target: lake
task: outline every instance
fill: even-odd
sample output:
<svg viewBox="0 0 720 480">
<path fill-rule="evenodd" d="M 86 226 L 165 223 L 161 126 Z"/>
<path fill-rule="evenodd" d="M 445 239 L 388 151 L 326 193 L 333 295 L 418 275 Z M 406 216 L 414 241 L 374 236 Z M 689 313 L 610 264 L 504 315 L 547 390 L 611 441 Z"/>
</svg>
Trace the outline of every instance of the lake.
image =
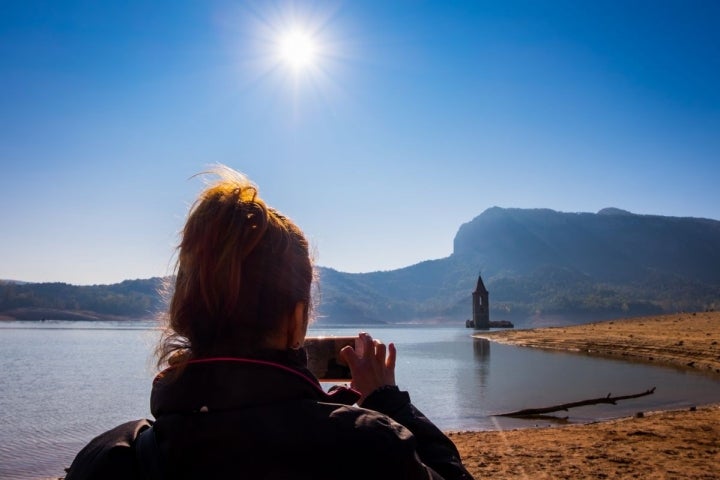
<svg viewBox="0 0 720 480">
<path fill-rule="evenodd" d="M 394 342 L 398 349 L 396 379 L 401 388 L 409 391 L 414 404 L 443 430 L 490 430 L 549 425 L 547 421 L 513 419 L 493 416 L 499 413 L 605 396 L 635 394 L 657 386 L 653 395 L 609 405 L 589 406 L 570 410 L 568 421 L 577 423 L 630 415 L 640 411 L 686 407 L 720 401 L 720 378 L 694 372 L 567 353 L 509 346 L 471 338 L 472 331 L 461 327 L 372 327 L 365 330 L 387 343 Z M 151 355 L 158 333 L 149 322 L 0 322 L 0 479 L 32 479 L 62 475 L 76 453 L 95 435 L 125 421 L 149 416 L 149 392 L 155 370 Z M 359 328 L 311 328 L 310 335 L 355 335 Z"/>
</svg>

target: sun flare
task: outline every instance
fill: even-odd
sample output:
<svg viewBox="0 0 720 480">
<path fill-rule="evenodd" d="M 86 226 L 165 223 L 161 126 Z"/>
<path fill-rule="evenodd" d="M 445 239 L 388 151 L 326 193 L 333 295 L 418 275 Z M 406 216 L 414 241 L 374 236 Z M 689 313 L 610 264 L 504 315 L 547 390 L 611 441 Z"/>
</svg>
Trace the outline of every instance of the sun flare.
<svg viewBox="0 0 720 480">
<path fill-rule="evenodd" d="M 329 97 L 329 91 L 336 88 L 334 76 L 338 71 L 344 58 L 342 44 L 338 42 L 337 31 L 332 23 L 334 16 L 334 10 L 319 9 L 311 12 L 302 12 L 296 9 L 277 11 L 269 9 L 261 14 L 251 17 L 254 23 L 253 45 L 247 42 L 254 52 L 249 63 L 255 67 L 258 79 L 270 80 L 269 83 L 292 93 L 296 100 L 303 96 L 318 94 Z"/>
<path fill-rule="evenodd" d="M 303 70 L 314 66 L 317 58 L 318 51 L 318 47 L 316 42 L 311 35 L 300 30 L 292 30 L 282 35 L 279 40 L 278 45 L 278 52 L 281 60 L 295 71 Z"/>
</svg>

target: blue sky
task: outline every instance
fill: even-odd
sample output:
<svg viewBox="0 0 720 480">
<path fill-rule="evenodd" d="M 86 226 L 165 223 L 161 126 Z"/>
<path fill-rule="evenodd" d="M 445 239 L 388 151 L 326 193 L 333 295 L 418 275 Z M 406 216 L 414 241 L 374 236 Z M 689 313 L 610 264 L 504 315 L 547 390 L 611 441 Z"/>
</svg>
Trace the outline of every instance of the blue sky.
<svg viewBox="0 0 720 480">
<path fill-rule="evenodd" d="M 450 255 L 457 228 L 492 206 L 592 212 L 611 205 L 638 213 L 720 219 L 720 7 L 716 1 L 364 1 L 328 2 L 134 1 L 114 2 L 21 0 L 0 3 L 0 278 L 89 284 L 165 275 L 171 271 L 173 249 L 187 209 L 203 183 L 189 177 L 214 163 L 225 163 L 254 179 L 268 203 L 292 217 L 311 239 L 318 264 L 352 272 L 392 269 Z M 318 55 L 312 67 L 298 72 L 276 60 L 277 38 L 293 27 L 305 29 L 316 40 Z"/>
</svg>

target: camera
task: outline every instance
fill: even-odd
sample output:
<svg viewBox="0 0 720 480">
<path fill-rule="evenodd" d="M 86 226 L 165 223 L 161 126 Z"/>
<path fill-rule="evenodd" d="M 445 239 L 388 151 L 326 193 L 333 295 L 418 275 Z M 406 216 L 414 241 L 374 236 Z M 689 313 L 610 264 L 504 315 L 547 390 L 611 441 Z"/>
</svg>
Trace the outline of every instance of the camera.
<svg viewBox="0 0 720 480">
<path fill-rule="evenodd" d="M 306 337 L 304 344 L 304 348 L 306 352 L 308 369 L 321 381 L 349 381 L 351 378 L 351 373 L 348 365 L 340 356 L 340 350 L 346 346 L 349 345 L 354 347 L 357 337 L 334 337 Z"/>
</svg>

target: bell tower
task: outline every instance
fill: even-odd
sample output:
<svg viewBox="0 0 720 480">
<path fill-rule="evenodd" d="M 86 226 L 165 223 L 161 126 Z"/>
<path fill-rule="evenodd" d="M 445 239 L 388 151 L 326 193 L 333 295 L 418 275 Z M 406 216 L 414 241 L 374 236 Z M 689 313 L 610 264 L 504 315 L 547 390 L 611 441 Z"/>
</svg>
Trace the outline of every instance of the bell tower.
<svg viewBox="0 0 720 480">
<path fill-rule="evenodd" d="M 483 282 L 481 275 L 478 276 L 476 290 L 472 293 L 473 309 L 473 327 L 476 329 L 481 329 L 486 330 L 490 328 L 489 311 L 489 294 Z"/>
</svg>

